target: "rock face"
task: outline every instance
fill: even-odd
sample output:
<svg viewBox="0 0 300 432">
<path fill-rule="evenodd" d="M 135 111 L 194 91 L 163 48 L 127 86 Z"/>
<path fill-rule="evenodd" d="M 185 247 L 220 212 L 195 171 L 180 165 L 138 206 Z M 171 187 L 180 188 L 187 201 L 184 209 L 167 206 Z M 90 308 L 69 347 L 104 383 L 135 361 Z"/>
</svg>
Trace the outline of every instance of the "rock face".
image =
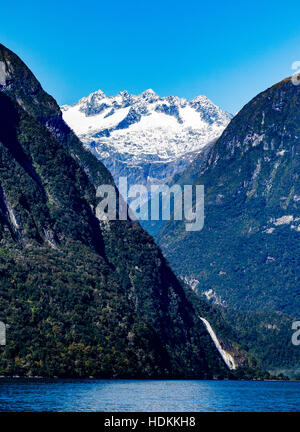
<svg viewBox="0 0 300 432">
<path fill-rule="evenodd" d="M 64 119 L 80 138 L 86 147 L 102 161 L 112 174 L 116 181 L 121 176 L 127 176 L 129 184 L 168 183 L 175 174 L 182 172 L 205 145 L 220 135 L 231 119 L 231 115 L 223 111 L 204 96 L 199 96 L 191 101 L 173 96 L 160 97 L 152 90 L 147 90 L 139 95 L 132 95 L 125 91 L 113 97 L 108 97 L 100 90 L 84 98 L 74 105 L 62 107 Z"/>
<path fill-rule="evenodd" d="M 98 185 L 114 182 L 107 169 L 89 152 L 84 149 L 80 141 L 63 121 L 61 111 L 52 97 L 45 93 L 33 74 L 15 54 L 0 45 L 0 320 L 7 325 L 6 345 L 1 348 L 0 375 L 16 375 L 124 377 L 194 376 L 205 378 L 216 376 L 228 376 L 228 372 L 207 332 L 197 316 L 204 310 L 197 310 L 170 268 L 153 240 L 138 224 L 127 221 L 98 222 L 95 210 L 98 203 L 95 192 Z"/>
<path fill-rule="evenodd" d="M 168 222 L 157 236 L 157 240 L 177 274 L 197 282 L 193 287 L 200 293 L 207 294 L 232 308 L 241 311 L 284 313 L 292 319 L 298 316 L 300 305 L 300 245 L 299 241 L 300 229 L 300 86 L 294 86 L 289 78 L 260 94 L 247 104 L 230 123 L 221 136 L 210 150 L 205 161 L 201 160 L 195 177 L 195 163 L 192 172 L 192 182 L 205 186 L 205 223 L 202 231 L 194 233 L 186 233 L 181 222 Z M 189 182 L 189 170 L 183 176 L 185 182 Z M 293 350 L 294 362 L 300 356 Z"/>
</svg>

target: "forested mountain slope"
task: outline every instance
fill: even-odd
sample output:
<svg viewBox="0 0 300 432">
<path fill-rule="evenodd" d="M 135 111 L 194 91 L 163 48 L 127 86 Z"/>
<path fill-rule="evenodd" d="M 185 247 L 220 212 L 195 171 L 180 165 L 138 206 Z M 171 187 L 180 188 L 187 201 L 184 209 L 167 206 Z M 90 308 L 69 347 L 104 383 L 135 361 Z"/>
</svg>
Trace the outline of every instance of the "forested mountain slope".
<svg viewBox="0 0 300 432">
<path fill-rule="evenodd" d="M 17 375 L 125 377 L 194 377 L 207 378 L 228 376 L 229 372 L 225 366 L 199 317 L 199 311 L 185 292 L 151 237 L 136 223 L 129 221 L 114 221 L 100 224 L 95 215 L 96 204 L 96 186 L 114 182 L 105 167 L 83 148 L 79 140 L 64 122 L 59 107 L 51 96 L 45 93 L 33 74 L 15 54 L 0 44 L 0 320 L 8 325 L 6 347 L 1 347 L 0 375 Z"/>
<path fill-rule="evenodd" d="M 190 282 L 198 293 L 203 294 L 212 301 L 228 308 L 232 308 L 240 312 L 266 313 L 268 317 L 261 321 L 261 333 L 269 334 L 273 342 L 269 346 L 281 345 L 279 323 L 281 313 L 285 316 L 282 321 L 286 333 L 289 326 L 289 348 L 292 352 L 293 363 L 299 365 L 300 353 L 291 344 L 291 322 L 299 317 L 300 301 L 300 244 L 299 240 L 300 230 L 300 86 L 295 86 L 290 79 L 286 79 L 260 94 L 247 104 L 233 119 L 209 152 L 205 161 L 200 160 L 197 176 L 194 166 L 190 177 L 188 169 L 178 182 L 187 183 L 191 177 L 192 183 L 205 185 L 205 223 L 201 232 L 186 232 L 183 222 L 167 222 L 156 238 L 176 273 Z M 256 322 L 252 317 L 245 321 L 239 317 L 240 327 L 245 322 Z M 269 312 L 275 312 L 274 319 L 270 318 Z M 276 359 L 268 359 L 275 363 Z"/>
</svg>

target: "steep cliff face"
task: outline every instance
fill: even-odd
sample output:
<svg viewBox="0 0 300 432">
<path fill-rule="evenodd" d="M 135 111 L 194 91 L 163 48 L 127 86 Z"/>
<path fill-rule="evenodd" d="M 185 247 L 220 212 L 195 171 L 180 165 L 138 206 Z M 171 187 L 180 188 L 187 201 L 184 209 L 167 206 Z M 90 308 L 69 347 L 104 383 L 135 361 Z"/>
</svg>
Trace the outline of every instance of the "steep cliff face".
<svg viewBox="0 0 300 432">
<path fill-rule="evenodd" d="M 206 330 L 200 321 L 193 305 L 152 239 L 138 224 L 127 221 L 113 221 L 101 225 L 94 214 L 97 201 L 95 191 L 100 184 L 112 183 L 112 179 L 105 167 L 83 148 L 79 140 L 63 121 L 60 110 L 53 98 L 44 92 L 34 76 L 17 56 L 1 45 L 0 50 L 0 274 L 0 320 L 8 324 L 7 344 L 3 349 L 0 361 L 0 374 L 63 376 L 125 376 L 129 377 L 194 376 L 209 378 L 216 376 L 226 376 L 228 372 Z"/>
<path fill-rule="evenodd" d="M 167 255 L 178 273 L 199 278 L 201 289 L 211 288 L 222 296 L 229 305 L 236 304 L 230 293 L 237 292 L 244 296 L 245 308 L 256 310 L 262 308 L 284 309 L 294 313 L 299 310 L 297 262 L 299 258 L 298 248 L 299 218 L 299 126 L 300 112 L 299 99 L 300 89 L 289 80 L 285 80 L 258 96 L 242 109 L 240 113 L 233 119 L 220 138 L 212 148 L 205 164 L 200 167 L 195 183 L 205 185 L 205 225 L 203 230 L 197 233 L 183 233 L 184 227 L 180 227 L 183 243 L 179 246 L 177 237 L 172 235 L 174 226 L 171 222 L 161 234 L 159 240 Z M 243 309 L 243 301 L 238 305 Z M 192 260 L 191 253 L 197 258 Z"/>
<path fill-rule="evenodd" d="M 205 223 L 202 231 L 194 233 L 185 232 L 184 227 L 181 223 L 168 222 L 156 238 L 177 274 L 194 282 L 194 289 L 217 303 L 243 311 L 284 313 L 290 317 L 290 321 L 298 315 L 300 305 L 299 275 L 300 253 L 299 245 L 300 221 L 300 184 L 299 180 L 300 166 L 300 87 L 294 85 L 289 78 L 260 94 L 247 104 L 231 122 L 222 135 L 211 149 L 205 162 L 200 164 L 197 176 L 192 179 L 195 184 L 203 184 L 205 188 Z M 267 330 L 276 339 L 277 317 Z M 184 181 L 189 178 L 187 170 Z M 294 348 L 294 360 L 297 353 Z"/>
</svg>

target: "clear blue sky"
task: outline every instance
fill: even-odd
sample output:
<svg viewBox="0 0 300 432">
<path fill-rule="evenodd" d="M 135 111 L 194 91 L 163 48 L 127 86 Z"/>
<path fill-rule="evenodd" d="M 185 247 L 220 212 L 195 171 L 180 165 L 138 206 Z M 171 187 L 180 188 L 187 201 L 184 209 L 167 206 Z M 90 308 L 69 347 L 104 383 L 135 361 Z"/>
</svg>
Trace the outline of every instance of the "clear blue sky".
<svg viewBox="0 0 300 432">
<path fill-rule="evenodd" d="M 203 93 L 223 108 L 234 113 L 259 92 L 292 73 L 291 63 L 300 59 L 300 2 L 253 0 L 205 0 L 153 0 L 149 1 L 89 0 L 84 1 L 52 0 L 48 2 L 16 0 L 1 3 L 0 41 L 21 56 L 42 83 L 43 87 L 57 99 L 60 104 L 73 102 L 95 90 L 100 88 L 109 95 L 116 94 L 123 89 L 136 94 L 150 87 L 162 96 L 171 94 L 189 98 Z"/>
</svg>

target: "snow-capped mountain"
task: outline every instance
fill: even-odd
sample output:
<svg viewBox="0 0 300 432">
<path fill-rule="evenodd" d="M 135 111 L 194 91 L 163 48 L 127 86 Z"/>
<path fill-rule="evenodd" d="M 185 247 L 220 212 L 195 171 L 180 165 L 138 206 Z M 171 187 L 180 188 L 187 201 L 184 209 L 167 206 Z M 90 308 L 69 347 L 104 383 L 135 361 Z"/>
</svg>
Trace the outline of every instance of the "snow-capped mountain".
<svg viewBox="0 0 300 432">
<path fill-rule="evenodd" d="M 160 97 L 150 88 L 139 95 L 132 95 L 124 91 L 115 96 L 108 97 L 100 90 L 93 93 L 71 106 L 66 105 L 62 106 L 63 115 L 64 119 L 80 138 L 86 147 L 92 151 L 106 166 L 111 171 L 116 181 L 121 176 L 127 176 L 129 184 L 136 183 L 145 184 L 167 182 L 176 174 L 183 171 L 194 158 L 194 154 L 199 152 L 206 144 L 219 136 L 227 125 L 232 116 L 215 105 L 206 96 L 199 96 L 190 101 L 175 96 Z"/>
</svg>

